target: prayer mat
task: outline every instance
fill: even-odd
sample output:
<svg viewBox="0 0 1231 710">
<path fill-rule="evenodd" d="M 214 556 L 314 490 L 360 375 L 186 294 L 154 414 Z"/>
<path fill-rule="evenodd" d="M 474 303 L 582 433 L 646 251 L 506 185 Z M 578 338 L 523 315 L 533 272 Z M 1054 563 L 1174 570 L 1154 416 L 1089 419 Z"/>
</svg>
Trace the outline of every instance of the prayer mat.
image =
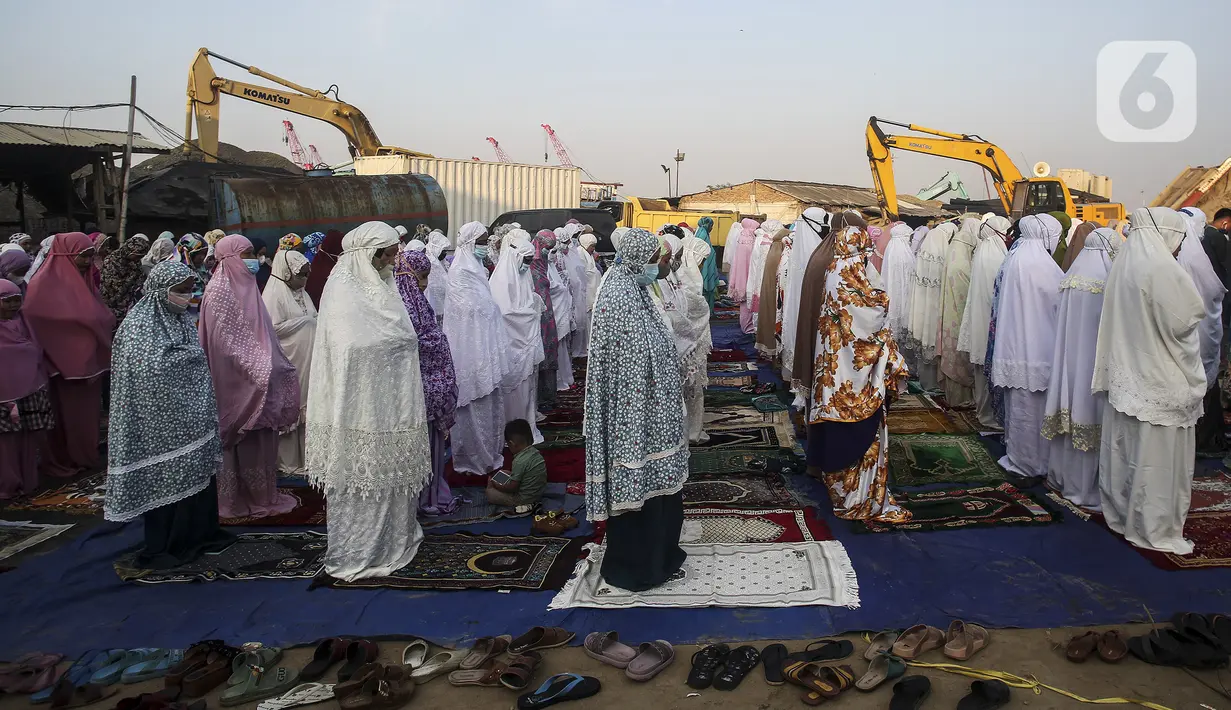
<svg viewBox="0 0 1231 710">
<path fill-rule="evenodd" d="M 220 518 L 220 524 L 226 526 L 260 526 L 264 527 L 283 526 L 317 526 L 326 525 L 326 502 L 322 492 L 314 488 L 306 487 L 280 487 L 278 492 L 294 497 L 298 502 L 294 510 L 284 514 L 264 517 L 252 517 Z"/>
<path fill-rule="evenodd" d="M 460 499 L 453 512 L 441 515 L 428 515 L 420 511 L 417 518 L 424 528 L 480 524 L 508 518 L 524 518 L 532 516 L 534 512 L 516 513 L 512 508 L 494 505 L 488 501 L 485 486 L 469 487 L 453 487 L 452 494 Z M 540 504 L 544 509 L 570 511 L 584 504 L 584 498 L 570 496 L 573 484 L 553 483 L 549 482 L 546 486 Z M 585 496 L 583 488 L 579 496 Z"/>
<path fill-rule="evenodd" d="M 889 407 L 890 412 L 914 410 L 939 410 L 940 408 L 928 395 L 920 393 L 918 394 L 910 394 L 900 395 Z"/>
<path fill-rule="evenodd" d="M 101 515 L 103 502 L 105 496 L 106 472 L 99 472 L 40 494 L 15 500 L 5 507 L 11 510 L 33 510 L 43 512 L 54 512 L 78 515 Z"/>
<path fill-rule="evenodd" d="M 589 555 L 578 562 L 572 577 L 550 604 L 548 609 L 662 607 L 786 607 L 818 605 L 858 608 L 860 602 L 857 576 L 845 548 L 837 541 L 774 544 L 681 544 L 687 556 L 681 569 L 667 581 L 652 589 L 635 593 L 610 585 L 603 580 L 600 573 L 606 547 L 592 543 L 586 546 Z"/>
<path fill-rule="evenodd" d="M 977 436 L 966 436 L 927 434 L 902 435 L 893 433 L 889 438 L 888 465 L 892 484 L 898 486 L 918 486 L 937 483 L 994 482 L 1004 482 L 1004 472 L 982 444 Z"/>
<path fill-rule="evenodd" d="M 1032 493 L 1020 491 L 1008 482 L 995 487 L 977 487 L 913 493 L 895 493 L 899 505 L 912 514 L 912 520 L 897 524 L 863 520 L 852 528 L 856 532 L 927 531 L 948 530 L 972 527 L 1049 524 L 1059 520 L 1061 515 L 1046 508 Z"/>
<path fill-rule="evenodd" d="M 0 560 L 5 559 L 54 537 L 73 527 L 71 524 L 60 525 L 42 524 L 25 521 L 0 521 Z"/>
<path fill-rule="evenodd" d="M 585 440 L 580 428 L 559 429 L 542 430 L 544 441 L 534 446 L 541 451 L 553 449 L 576 448 L 584 447 Z"/>
<path fill-rule="evenodd" d="M 730 310 L 722 310 L 716 309 L 712 314 L 710 320 L 711 323 L 735 320 L 739 318 L 739 314 L 738 309 Z"/>
<path fill-rule="evenodd" d="M 711 362 L 708 366 L 708 373 L 710 377 L 720 377 L 730 375 L 740 375 L 756 371 L 756 366 L 746 360 L 742 362 Z"/>
<path fill-rule="evenodd" d="M 898 411 L 894 405 L 890 407 L 887 418 L 888 429 L 891 436 L 933 433 L 940 434 L 954 434 L 959 433 L 958 428 L 945 412 L 938 409 L 909 409 Z"/>
<path fill-rule="evenodd" d="M 733 349 L 713 348 L 709 354 L 708 359 L 710 363 L 731 362 L 747 362 L 750 356 L 741 349 Z"/>
<path fill-rule="evenodd" d="M 547 469 L 548 481 L 568 483 L 585 480 L 585 449 L 581 447 L 550 449 L 540 448 Z M 455 472 L 452 467 L 452 459 L 445 463 L 445 479 L 451 487 L 485 487 L 489 478 L 485 475 Z M 502 466 L 503 470 L 510 470 L 512 457 L 506 449 Z"/>
<path fill-rule="evenodd" d="M 790 543 L 834 540 L 832 532 L 824 521 L 816 517 L 815 510 L 810 507 L 802 509 L 786 509 L 750 510 L 707 508 L 686 508 L 683 529 L 680 540 L 681 544 L 711 544 Z"/>
<path fill-rule="evenodd" d="M 751 404 L 758 411 L 763 413 L 780 412 L 789 412 L 789 406 L 779 398 L 777 394 L 767 394 L 753 397 Z"/>
<path fill-rule="evenodd" d="M 1158 568 L 1175 571 L 1179 570 L 1219 568 L 1231 568 L 1231 511 L 1211 511 L 1209 512 L 1190 512 L 1185 523 L 1183 537 L 1194 544 L 1194 551 L 1188 555 L 1180 555 L 1136 548 L 1138 552 Z"/>
<path fill-rule="evenodd" d="M 147 584 L 226 580 L 313 578 L 321 571 L 327 548 L 327 534 L 318 532 L 306 531 L 282 533 L 244 533 L 236 536 L 236 541 L 223 551 L 204 555 L 190 563 L 174 568 L 162 570 L 143 569 L 136 565 L 138 550 L 125 553 L 113 563 L 120 580 Z"/>
<path fill-rule="evenodd" d="M 704 404 L 705 408 L 729 406 L 750 406 L 756 395 L 737 390 L 721 389 L 706 387 L 704 394 Z"/>
<path fill-rule="evenodd" d="M 798 508 L 798 502 L 788 489 L 781 474 L 753 475 L 727 475 L 715 476 L 702 474 L 691 476 L 683 485 L 683 502 L 686 507 L 703 507 L 728 506 L 744 509 L 771 508 Z"/>
<path fill-rule="evenodd" d="M 789 413 L 785 411 L 765 412 L 764 413 L 745 407 L 719 407 L 705 410 L 703 414 L 703 428 L 708 430 L 712 427 L 730 427 L 753 426 L 768 423 L 779 423 L 789 421 Z"/>
<path fill-rule="evenodd" d="M 705 431 L 710 438 L 704 443 L 690 445 L 690 449 L 716 449 L 720 448 L 759 449 L 792 448 L 796 444 L 793 428 L 789 423 L 763 423 L 754 425 L 730 426 L 706 426 Z"/>
<path fill-rule="evenodd" d="M 707 450 L 690 449 L 689 471 L 691 475 L 703 474 L 718 475 L 741 474 L 762 475 L 768 470 L 773 470 L 771 462 L 777 463 L 779 467 L 789 461 L 794 465 L 793 457 L 782 453 L 758 450 L 722 449 Z"/>
<path fill-rule="evenodd" d="M 974 410 L 966 409 L 960 409 L 958 410 L 949 410 L 947 414 L 954 429 L 953 433 L 962 434 L 972 434 L 989 429 L 980 423 Z"/>
<path fill-rule="evenodd" d="M 585 538 L 471 535 L 459 533 L 426 536 L 412 562 L 388 576 L 344 582 L 322 574 L 313 583 L 312 587 L 325 586 L 342 589 L 360 589 L 383 588 L 427 590 L 464 590 L 487 589 L 540 591 L 560 589 L 567 580 L 585 543 Z"/>
<path fill-rule="evenodd" d="M 1191 491 L 1190 513 L 1203 512 L 1231 512 L 1231 477 L 1223 473 L 1209 477 L 1198 477 L 1193 479 Z"/>
</svg>

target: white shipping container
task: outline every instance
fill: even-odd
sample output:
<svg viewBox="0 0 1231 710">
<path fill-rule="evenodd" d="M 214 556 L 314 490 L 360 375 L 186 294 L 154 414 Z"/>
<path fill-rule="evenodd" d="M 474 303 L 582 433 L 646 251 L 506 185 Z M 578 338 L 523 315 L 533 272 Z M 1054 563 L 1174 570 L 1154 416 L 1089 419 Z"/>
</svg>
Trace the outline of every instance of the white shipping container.
<svg viewBox="0 0 1231 710">
<path fill-rule="evenodd" d="M 431 175 L 444 191 L 449 213 L 449 238 L 455 242 L 457 233 L 463 224 L 474 221 L 489 225 L 502 213 L 516 210 L 572 208 L 580 208 L 581 188 L 581 169 L 555 166 L 537 166 L 520 164 L 391 155 L 355 158 L 354 164 L 356 175 L 406 174 L 411 173 Z"/>
</svg>

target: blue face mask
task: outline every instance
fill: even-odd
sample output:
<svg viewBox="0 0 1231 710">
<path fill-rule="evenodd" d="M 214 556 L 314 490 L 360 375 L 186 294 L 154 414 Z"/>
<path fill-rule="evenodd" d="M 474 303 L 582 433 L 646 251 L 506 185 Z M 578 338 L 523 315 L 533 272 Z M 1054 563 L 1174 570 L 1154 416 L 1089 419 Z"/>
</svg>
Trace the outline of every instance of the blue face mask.
<svg viewBox="0 0 1231 710">
<path fill-rule="evenodd" d="M 486 261 L 488 254 L 488 246 L 484 245 L 480 245 L 475 247 L 474 252 L 475 256 L 481 261 Z"/>
<path fill-rule="evenodd" d="M 652 284 L 658 279 L 659 273 L 659 267 L 657 263 L 643 265 L 642 271 L 636 276 L 637 283 L 644 286 L 648 286 Z"/>
<path fill-rule="evenodd" d="M 244 264 L 248 269 L 254 275 L 258 273 L 260 268 L 260 264 L 259 259 L 253 258 L 251 259 L 243 259 Z"/>
</svg>

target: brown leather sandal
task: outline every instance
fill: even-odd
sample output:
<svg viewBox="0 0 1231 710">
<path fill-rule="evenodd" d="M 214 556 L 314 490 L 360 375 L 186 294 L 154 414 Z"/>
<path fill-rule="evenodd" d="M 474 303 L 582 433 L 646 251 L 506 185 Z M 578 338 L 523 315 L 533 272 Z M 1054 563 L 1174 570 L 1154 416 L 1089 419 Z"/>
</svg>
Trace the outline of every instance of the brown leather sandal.
<svg viewBox="0 0 1231 710">
<path fill-rule="evenodd" d="M 460 670 L 474 670 L 482 668 L 487 662 L 503 653 L 512 641 L 512 637 L 507 635 L 493 637 L 484 637 L 476 640 L 469 653 L 460 663 Z"/>
<path fill-rule="evenodd" d="M 202 662 L 194 666 L 187 674 L 183 676 L 178 684 L 185 696 L 195 698 L 204 696 L 217 687 L 225 683 L 232 673 L 232 666 L 235 656 L 241 652 L 237 648 L 222 646 L 210 650 Z M 171 688 L 176 687 L 168 679 L 166 687 Z"/>
<path fill-rule="evenodd" d="M 575 637 L 574 633 L 558 627 L 534 627 L 529 631 L 513 640 L 510 644 L 508 650 L 512 654 L 521 654 L 531 651 L 538 651 L 565 646 Z"/>
<path fill-rule="evenodd" d="M 359 667 L 349 681 L 342 682 L 334 685 L 334 697 L 339 700 L 360 691 L 366 682 L 374 678 L 378 680 L 391 680 L 400 681 L 408 679 L 408 672 L 403 666 L 397 665 L 386 666 L 378 663 L 369 663 Z"/>
<path fill-rule="evenodd" d="M 1118 630 L 1110 630 L 1097 637 L 1097 649 L 1099 657 L 1104 661 L 1110 663 L 1117 663 L 1127 656 L 1129 650 L 1126 642 Z"/>
<path fill-rule="evenodd" d="M 1066 658 L 1071 662 L 1080 663 L 1085 662 L 1095 650 L 1100 640 L 1100 636 L 1098 632 L 1089 631 L 1072 637 L 1066 646 L 1065 653 Z"/>
<path fill-rule="evenodd" d="M 499 676 L 499 683 L 505 687 L 517 691 L 525 690 L 538 667 L 541 661 L 541 655 L 537 652 L 531 651 L 522 655 L 516 656 L 510 659 L 506 668 Z"/>
<path fill-rule="evenodd" d="M 342 710 L 395 710 L 406 704 L 414 694 L 415 684 L 411 682 L 403 682 L 399 680 L 386 680 L 373 677 L 364 682 L 360 690 L 338 701 Z"/>
<path fill-rule="evenodd" d="M 488 668 L 460 670 L 451 672 L 447 677 L 450 684 L 456 686 L 502 687 L 500 678 L 507 670 L 505 663 L 495 662 Z"/>
</svg>

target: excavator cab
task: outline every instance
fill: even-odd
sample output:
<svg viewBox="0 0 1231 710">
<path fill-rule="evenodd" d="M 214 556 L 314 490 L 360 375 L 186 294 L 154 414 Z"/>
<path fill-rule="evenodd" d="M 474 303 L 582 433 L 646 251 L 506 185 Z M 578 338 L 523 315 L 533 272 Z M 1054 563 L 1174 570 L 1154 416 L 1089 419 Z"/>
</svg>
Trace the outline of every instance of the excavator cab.
<svg viewBox="0 0 1231 710">
<path fill-rule="evenodd" d="M 1073 215 L 1074 209 L 1067 189 L 1061 181 L 1055 178 L 1018 179 L 1013 185 L 1013 199 L 1010 217 L 1015 221 L 1026 215 L 1058 211 Z"/>
</svg>

